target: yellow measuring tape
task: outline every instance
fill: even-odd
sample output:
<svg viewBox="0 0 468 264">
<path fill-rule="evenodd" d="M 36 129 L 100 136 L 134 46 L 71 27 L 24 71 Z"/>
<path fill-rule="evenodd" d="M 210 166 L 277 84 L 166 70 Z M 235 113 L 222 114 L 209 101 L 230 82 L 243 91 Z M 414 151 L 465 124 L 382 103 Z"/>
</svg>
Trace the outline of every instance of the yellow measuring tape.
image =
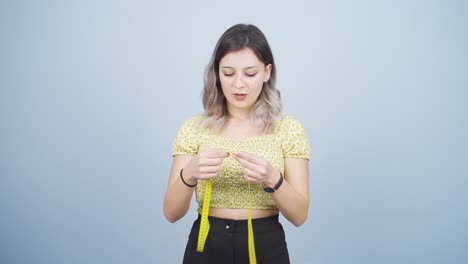
<svg viewBox="0 0 468 264">
<path fill-rule="evenodd" d="M 251 208 L 251 184 L 249 181 L 248 185 L 249 193 L 249 199 L 248 218 L 248 248 L 249 258 L 250 264 L 255 264 L 257 263 L 256 258 L 255 247 L 253 229 L 252 222 L 252 218 L 251 213 L 252 215 Z"/>
<path fill-rule="evenodd" d="M 208 216 L 210 205 L 212 187 L 212 183 L 211 179 L 207 179 L 205 183 L 205 188 L 203 204 L 201 216 L 201 220 L 197 244 L 197 252 L 203 252 L 205 243 L 207 238 L 210 227 L 209 221 L 208 220 Z"/>
<path fill-rule="evenodd" d="M 206 240 L 209 232 L 210 226 L 208 219 L 210 205 L 212 186 L 212 182 L 209 178 L 205 183 L 205 188 L 203 204 L 201 215 L 201 220 L 198 238 L 197 245 L 197 252 L 203 252 Z M 249 196 L 248 221 L 248 246 L 249 260 L 250 264 L 257 264 L 256 257 L 254 238 L 252 221 L 251 202 L 251 185 L 249 181 L 248 186 Z"/>
</svg>

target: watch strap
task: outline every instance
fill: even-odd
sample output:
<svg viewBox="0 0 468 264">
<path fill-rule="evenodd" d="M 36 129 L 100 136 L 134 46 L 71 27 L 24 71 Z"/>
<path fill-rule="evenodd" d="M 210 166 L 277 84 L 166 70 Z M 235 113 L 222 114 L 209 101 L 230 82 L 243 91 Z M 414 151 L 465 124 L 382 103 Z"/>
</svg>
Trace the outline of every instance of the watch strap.
<svg viewBox="0 0 468 264">
<path fill-rule="evenodd" d="M 284 178 L 282 173 L 280 171 L 280 178 L 276 184 L 275 183 L 274 189 L 277 190 L 279 189 L 283 182 Z"/>
<path fill-rule="evenodd" d="M 276 183 L 274 187 L 266 187 L 265 186 L 264 191 L 268 193 L 272 193 L 279 189 L 282 184 L 284 180 L 283 174 L 280 171 L 280 178 L 277 183 Z"/>
</svg>

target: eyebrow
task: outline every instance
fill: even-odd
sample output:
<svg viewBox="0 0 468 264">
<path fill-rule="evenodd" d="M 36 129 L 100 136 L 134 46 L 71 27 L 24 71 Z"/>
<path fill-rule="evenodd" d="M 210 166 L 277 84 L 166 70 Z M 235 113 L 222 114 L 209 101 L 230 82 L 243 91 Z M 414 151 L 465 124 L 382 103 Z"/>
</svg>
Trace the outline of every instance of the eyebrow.
<svg viewBox="0 0 468 264">
<path fill-rule="evenodd" d="M 242 69 L 247 69 L 258 68 L 258 66 L 247 66 L 249 67 L 245 67 Z M 234 69 L 234 67 L 226 66 L 221 66 L 221 68 Z"/>
</svg>

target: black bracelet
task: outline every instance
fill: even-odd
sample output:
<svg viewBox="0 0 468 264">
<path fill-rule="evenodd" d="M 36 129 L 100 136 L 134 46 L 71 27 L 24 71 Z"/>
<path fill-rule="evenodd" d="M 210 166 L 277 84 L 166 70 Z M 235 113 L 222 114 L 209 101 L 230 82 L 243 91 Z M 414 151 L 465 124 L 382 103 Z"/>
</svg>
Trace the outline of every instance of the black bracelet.
<svg viewBox="0 0 468 264">
<path fill-rule="evenodd" d="M 182 175 L 182 173 L 183 169 L 181 169 L 180 173 L 180 177 L 183 183 L 187 186 L 191 188 L 195 187 L 196 185 L 197 187 L 197 183 L 196 183 L 193 185 L 187 183 L 184 179 Z"/>
</svg>

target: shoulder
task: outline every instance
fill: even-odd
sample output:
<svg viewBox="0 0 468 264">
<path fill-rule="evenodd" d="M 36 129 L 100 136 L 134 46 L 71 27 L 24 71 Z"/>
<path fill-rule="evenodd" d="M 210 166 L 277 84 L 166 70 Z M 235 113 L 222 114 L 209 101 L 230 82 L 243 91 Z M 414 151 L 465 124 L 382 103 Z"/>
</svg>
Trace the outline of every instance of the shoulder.
<svg viewBox="0 0 468 264">
<path fill-rule="evenodd" d="M 185 120 L 183 122 L 180 128 L 181 129 L 190 130 L 195 131 L 200 130 L 201 126 L 201 121 L 203 117 L 202 114 L 196 114 Z"/>
<path fill-rule="evenodd" d="M 199 143 L 201 139 L 200 126 L 201 115 L 194 115 L 183 122 L 178 131 L 173 143 L 173 147 L 172 154 L 173 156 L 178 155 L 197 155 L 199 147 Z"/>
<path fill-rule="evenodd" d="M 290 116 L 283 116 L 281 119 L 278 133 L 282 146 L 284 157 L 289 158 L 298 158 L 309 159 L 310 147 L 309 140 L 303 125 L 300 121 Z"/>
<path fill-rule="evenodd" d="M 288 134 L 291 132 L 296 132 L 299 130 L 304 130 L 304 127 L 302 123 L 297 119 L 289 115 L 283 115 L 278 123 L 278 131 L 283 134 Z"/>
<path fill-rule="evenodd" d="M 201 122 L 203 117 L 202 114 L 196 114 L 185 120 L 183 122 L 181 125 L 178 130 L 177 137 L 181 137 L 192 138 L 192 139 L 197 138 L 201 135 L 204 130 L 202 127 Z"/>
</svg>

